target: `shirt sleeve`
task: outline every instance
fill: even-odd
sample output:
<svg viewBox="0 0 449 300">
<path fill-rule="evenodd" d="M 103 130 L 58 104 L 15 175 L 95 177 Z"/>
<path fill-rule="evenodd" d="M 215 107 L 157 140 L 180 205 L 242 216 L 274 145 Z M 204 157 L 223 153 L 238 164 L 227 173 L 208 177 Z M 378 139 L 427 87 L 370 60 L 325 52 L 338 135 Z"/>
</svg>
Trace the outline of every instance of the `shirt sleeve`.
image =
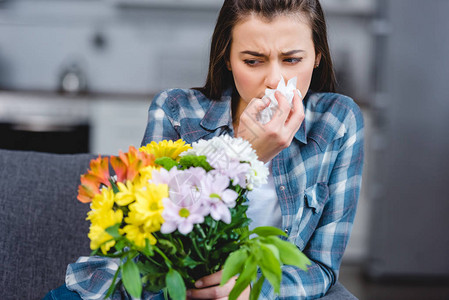
<svg viewBox="0 0 449 300">
<path fill-rule="evenodd" d="M 128 294 L 123 285 L 120 285 L 110 297 L 105 298 L 114 278 L 114 276 L 119 266 L 119 259 L 95 256 L 91 256 L 87 257 L 80 257 L 75 263 L 69 264 L 67 268 L 65 281 L 67 289 L 76 293 L 84 300 L 97 300 L 101 299 L 116 300 L 131 300 L 135 299 Z M 164 300 L 163 292 L 154 293 L 144 290 L 142 294 L 142 299 L 149 300 Z M 117 283 L 120 279 L 120 274 L 116 281 Z"/>
<path fill-rule="evenodd" d="M 347 117 L 345 125 L 348 129 L 341 143 L 340 149 L 328 180 L 329 198 L 324 206 L 322 215 L 313 234 L 302 252 L 312 261 L 307 271 L 291 266 L 283 266 L 283 272 L 280 295 L 276 296 L 270 283 L 265 281 L 259 299 L 315 299 L 324 296 L 332 285 L 337 281 L 341 260 L 351 232 L 361 185 L 362 170 L 364 151 L 363 115 L 357 106 Z"/>
<path fill-rule="evenodd" d="M 164 140 L 175 140 L 179 139 L 179 135 L 175 128 L 179 125 L 174 117 L 177 112 L 175 100 L 171 98 L 169 91 L 163 91 L 154 97 L 149 108 L 148 115 L 147 125 L 141 146 L 143 146 L 154 141 L 158 142 Z"/>
</svg>

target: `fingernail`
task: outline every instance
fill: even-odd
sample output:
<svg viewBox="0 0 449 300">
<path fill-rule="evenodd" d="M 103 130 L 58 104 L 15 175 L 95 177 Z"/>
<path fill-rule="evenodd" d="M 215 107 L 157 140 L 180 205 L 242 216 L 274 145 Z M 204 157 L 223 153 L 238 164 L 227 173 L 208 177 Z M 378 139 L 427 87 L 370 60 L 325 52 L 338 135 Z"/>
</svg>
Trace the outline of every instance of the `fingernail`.
<svg viewBox="0 0 449 300">
<path fill-rule="evenodd" d="M 202 287 L 203 286 L 203 282 L 200 280 L 199 280 L 195 282 L 195 286 L 198 288 Z"/>
</svg>

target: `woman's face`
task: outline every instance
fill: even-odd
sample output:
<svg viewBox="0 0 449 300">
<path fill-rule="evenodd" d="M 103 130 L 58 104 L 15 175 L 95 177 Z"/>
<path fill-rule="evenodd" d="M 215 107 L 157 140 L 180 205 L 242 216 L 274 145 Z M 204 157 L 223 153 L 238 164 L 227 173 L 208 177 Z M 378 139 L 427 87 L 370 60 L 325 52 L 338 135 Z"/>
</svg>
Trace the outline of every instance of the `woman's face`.
<svg viewBox="0 0 449 300">
<path fill-rule="evenodd" d="M 240 99 L 247 103 L 254 98 L 263 98 L 266 88 L 276 89 L 282 75 L 285 81 L 297 76 L 297 87 L 303 96 L 308 92 L 314 67 L 319 62 L 321 55 L 316 55 L 312 37 L 312 30 L 306 21 L 296 15 L 285 15 L 279 16 L 268 22 L 257 16 L 247 16 L 243 21 L 236 24 L 232 33 L 232 41 L 228 66 L 232 73 Z"/>
</svg>

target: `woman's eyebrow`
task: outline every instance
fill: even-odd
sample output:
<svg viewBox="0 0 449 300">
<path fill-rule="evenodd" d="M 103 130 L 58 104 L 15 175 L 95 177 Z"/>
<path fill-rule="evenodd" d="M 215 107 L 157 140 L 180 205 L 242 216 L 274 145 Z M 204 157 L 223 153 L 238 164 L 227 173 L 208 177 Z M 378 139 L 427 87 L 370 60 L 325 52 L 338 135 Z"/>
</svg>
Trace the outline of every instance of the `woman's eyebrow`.
<svg viewBox="0 0 449 300">
<path fill-rule="evenodd" d="M 299 50 L 292 50 L 285 52 L 281 52 L 281 55 L 286 56 L 287 56 L 299 53 L 305 52 L 305 50 L 297 49 Z"/>
<path fill-rule="evenodd" d="M 258 57 L 262 57 L 267 56 L 263 54 L 255 51 L 246 50 L 239 53 L 243 54 L 247 54 Z M 307 52 L 304 50 L 298 49 L 296 50 L 292 50 L 285 52 L 281 52 L 282 57 L 283 56 L 287 56 L 299 53 Z"/>
<path fill-rule="evenodd" d="M 261 53 L 253 51 L 247 50 L 239 52 L 242 54 L 247 54 L 258 57 L 264 57 L 265 55 Z"/>
</svg>

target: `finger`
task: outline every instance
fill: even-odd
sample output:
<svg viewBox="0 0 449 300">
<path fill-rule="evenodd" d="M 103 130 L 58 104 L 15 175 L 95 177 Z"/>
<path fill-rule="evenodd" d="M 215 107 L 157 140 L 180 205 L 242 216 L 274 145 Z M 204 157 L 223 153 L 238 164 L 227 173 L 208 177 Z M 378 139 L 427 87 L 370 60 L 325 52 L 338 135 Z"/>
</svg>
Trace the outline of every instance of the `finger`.
<svg viewBox="0 0 449 300">
<path fill-rule="evenodd" d="M 237 277 L 233 276 L 224 286 L 214 285 L 210 286 L 202 285 L 206 288 L 196 289 L 192 289 L 188 291 L 189 298 L 200 299 L 218 299 L 223 297 L 227 298 L 227 297 L 235 284 Z M 214 284 L 216 281 L 216 277 L 219 277 L 218 282 L 221 282 L 222 271 L 218 272 L 200 279 L 205 284 Z"/>
<path fill-rule="evenodd" d="M 291 105 L 291 109 L 288 120 L 294 112 L 298 110 L 299 109 L 303 109 L 302 101 L 303 99 L 299 90 L 294 90 L 293 93 L 293 97 Z"/>
<path fill-rule="evenodd" d="M 291 107 L 286 98 L 283 94 L 277 91 L 276 90 L 275 95 L 275 96 L 278 102 L 278 104 L 277 108 L 276 108 L 273 116 L 272 121 L 275 120 L 275 122 L 280 122 L 278 123 L 284 124 L 288 117 L 290 113 Z"/>
<path fill-rule="evenodd" d="M 267 97 L 265 97 L 261 99 L 257 98 L 254 98 L 247 106 L 240 116 L 240 120 L 241 124 L 246 124 L 244 125 L 250 127 L 257 126 L 261 127 L 258 129 L 262 129 L 262 124 L 259 123 L 259 115 L 261 111 L 268 107 L 270 103 L 270 99 Z"/>
<path fill-rule="evenodd" d="M 187 296 L 191 299 L 215 299 L 225 297 L 229 294 L 230 290 L 229 292 L 226 287 L 214 286 L 212 287 L 200 289 L 191 289 L 187 291 Z"/>
<path fill-rule="evenodd" d="M 285 126 L 288 130 L 296 132 L 298 130 L 302 123 L 304 119 L 304 106 L 302 100 L 299 95 L 298 91 L 295 91 L 294 94 L 293 103 L 293 107 L 290 115 L 287 121 L 286 122 Z"/>
<path fill-rule="evenodd" d="M 222 275 L 222 270 L 207 276 L 201 278 L 195 282 L 195 286 L 196 288 L 200 288 L 214 286 L 220 284 L 221 279 Z"/>
<path fill-rule="evenodd" d="M 262 99 L 258 98 L 253 98 L 247 106 L 244 112 L 248 113 L 252 115 L 256 115 L 257 114 L 264 109 L 269 106 L 270 102 L 270 99 L 267 97 L 263 97 Z"/>
</svg>

